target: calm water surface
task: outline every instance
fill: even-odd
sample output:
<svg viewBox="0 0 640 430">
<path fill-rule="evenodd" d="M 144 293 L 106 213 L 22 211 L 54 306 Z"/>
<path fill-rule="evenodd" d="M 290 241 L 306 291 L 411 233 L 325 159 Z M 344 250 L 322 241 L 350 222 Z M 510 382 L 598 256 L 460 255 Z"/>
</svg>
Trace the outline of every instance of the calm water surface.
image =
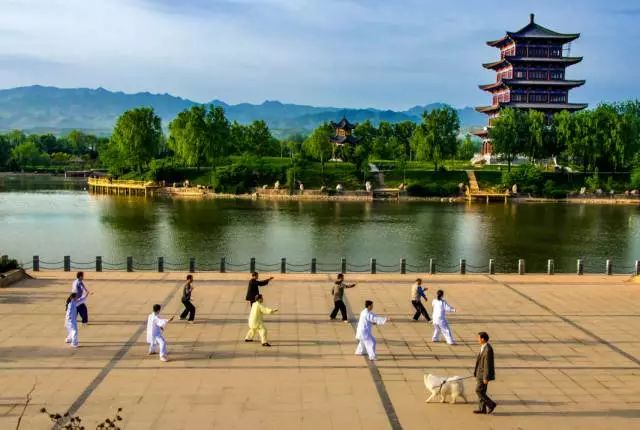
<svg viewBox="0 0 640 430">
<path fill-rule="evenodd" d="M 292 263 L 306 264 L 316 256 L 322 270 L 334 270 L 340 257 L 346 256 L 353 269 L 365 270 L 370 258 L 375 257 L 382 270 L 397 270 L 399 260 L 404 256 L 410 265 L 426 267 L 429 258 L 435 258 L 441 268 L 451 270 L 460 258 L 466 258 L 471 268 L 485 266 L 490 258 L 495 258 L 498 270 L 515 270 L 518 258 L 525 258 L 529 271 L 545 271 L 547 258 L 554 258 L 559 271 L 574 271 L 576 258 L 584 258 L 586 270 L 603 271 L 605 258 L 613 259 L 616 269 L 630 271 L 634 261 L 640 258 L 640 208 L 633 206 L 544 204 L 470 204 L 359 202 L 296 202 L 197 200 L 168 200 L 90 195 L 78 184 L 62 181 L 11 179 L 0 177 L 0 253 L 10 255 L 29 263 L 36 253 L 43 261 L 56 262 L 71 254 L 73 262 L 90 262 L 99 254 L 108 262 L 124 262 L 126 256 L 132 256 L 140 268 L 151 268 L 157 256 L 164 256 L 167 262 L 185 265 L 189 257 L 195 257 L 199 267 L 214 267 L 224 255 L 231 264 L 245 264 L 253 255 L 260 263 L 276 264 L 284 256 Z"/>
</svg>

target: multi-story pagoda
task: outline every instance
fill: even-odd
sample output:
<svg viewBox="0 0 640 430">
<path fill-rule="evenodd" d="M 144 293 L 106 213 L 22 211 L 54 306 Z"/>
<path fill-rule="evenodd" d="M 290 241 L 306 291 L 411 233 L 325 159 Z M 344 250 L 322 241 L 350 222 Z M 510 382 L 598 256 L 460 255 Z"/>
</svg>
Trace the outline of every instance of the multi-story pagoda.
<svg viewBox="0 0 640 430">
<path fill-rule="evenodd" d="M 493 118 L 497 117 L 501 108 L 508 107 L 523 109 L 535 109 L 543 112 L 548 116 L 563 110 L 574 111 L 586 108 L 588 104 L 580 103 L 569 103 L 569 91 L 584 84 L 584 80 L 566 80 L 566 67 L 582 62 L 582 57 L 564 56 L 564 47 L 579 37 L 580 33 L 568 34 L 556 32 L 534 23 L 534 14 L 530 14 L 530 23 L 516 32 L 508 32 L 500 39 L 486 43 L 501 50 L 499 61 L 483 64 L 484 68 L 496 71 L 496 82 L 479 87 L 491 93 L 493 98 L 490 106 L 477 107 L 476 110 L 489 115 L 489 125 L 475 134 L 483 138 L 481 154 L 486 160 L 491 154 L 492 150 L 488 134 Z"/>
<path fill-rule="evenodd" d="M 337 160 L 336 155 L 338 148 L 341 148 L 346 145 L 354 145 L 357 143 L 357 139 L 353 135 L 353 131 L 357 125 L 350 123 L 344 116 L 342 120 L 337 123 L 331 121 L 331 125 L 335 130 L 333 135 L 330 140 L 333 146 L 333 152 L 332 159 Z"/>
</svg>

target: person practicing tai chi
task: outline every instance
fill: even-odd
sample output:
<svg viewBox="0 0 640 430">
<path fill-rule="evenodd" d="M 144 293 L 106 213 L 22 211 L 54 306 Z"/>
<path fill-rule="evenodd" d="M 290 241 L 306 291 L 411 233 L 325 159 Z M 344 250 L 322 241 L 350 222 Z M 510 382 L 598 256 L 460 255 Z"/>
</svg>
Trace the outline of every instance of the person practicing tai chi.
<svg viewBox="0 0 640 430">
<path fill-rule="evenodd" d="M 251 306 L 256 301 L 256 297 L 260 294 L 259 287 L 268 285 L 269 282 L 275 278 L 271 277 L 265 280 L 259 281 L 258 279 L 259 275 L 257 272 L 253 272 L 247 288 L 246 299 Z"/>
<path fill-rule="evenodd" d="M 416 311 L 413 317 L 413 321 L 418 321 L 422 314 L 426 320 L 429 321 L 431 320 L 427 311 L 423 305 L 421 300 L 423 299 L 428 300 L 425 293 L 427 289 L 422 287 L 422 279 L 418 278 L 411 288 L 411 303 L 415 310 Z"/>
<path fill-rule="evenodd" d="M 76 293 L 76 297 L 80 298 L 84 296 L 88 296 L 89 292 L 84 283 L 84 272 L 77 272 L 76 279 L 72 285 L 72 293 Z M 77 311 L 79 315 L 80 313 L 82 324 L 88 324 L 88 308 L 84 302 L 77 306 Z"/>
<path fill-rule="evenodd" d="M 359 342 L 355 352 L 356 355 L 362 355 L 366 352 L 370 361 L 376 360 L 376 340 L 372 333 L 372 325 L 382 325 L 391 320 L 388 318 L 382 317 L 372 313 L 373 303 L 371 300 L 365 300 L 365 308 L 361 311 L 358 322 L 356 333 L 356 338 Z"/>
<path fill-rule="evenodd" d="M 163 331 L 167 324 L 173 320 L 173 315 L 169 320 L 161 318 L 159 314 L 162 307 L 160 304 L 153 304 L 152 313 L 148 315 L 147 328 L 147 341 L 149 344 L 149 355 L 156 354 L 156 348 L 159 347 L 159 355 L 160 361 L 166 362 L 168 361 L 167 354 L 167 346 L 166 341 L 163 335 Z"/>
<path fill-rule="evenodd" d="M 76 348 L 79 346 L 78 341 L 78 328 L 77 321 L 78 307 L 84 303 L 86 299 L 86 294 L 79 296 L 74 292 L 72 292 L 66 301 L 65 326 L 67 330 L 67 336 L 64 343 L 69 343 L 71 347 Z"/>
<path fill-rule="evenodd" d="M 271 346 L 267 338 L 267 328 L 264 326 L 263 317 L 265 315 L 273 314 L 278 312 L 278 308 L 272 309 L 263 305 L 263 296 L 259 293 L 252 304 L 248 322 L 249 329 L 245 338 L 245 342 L 252 342 L 257 330 L 260 337 L 262 346 L 267 347 Z"/>
<path fill-rule="evenodd" d="M 487 394 L 489 381 L 495 380 L 495 376 L 494 355 L 492 347 L 489 343 L 489 336 L 485 331 L 478 333 L 478 341 L 481 346 L 480 351 L 476 359 L 476 363 L 474 373 L 477 383 L 476 391 L 479 401 L 478 409 L 473 411 L 475 414 L 492 414 L 497 405 Z"/>
<path fill-rule="evenodd" d="M 339 273 L 332 289 L 332 293 L 334 301 L 334 308 L 330 315 L 330 320 L 335 320 L 337 315 L 338 311 L 340 311 L 342 318 L 343 322 L 348 323 L 347 311 L 346 306 L 344 302 L 344 292 L 345 288 L 352 288 L 356 286 L 356 283 L 350 284 L 344 283 L 344 275 L 341 273 Z"/>
<path fill-rule="evenodd" d="M 184 320 L 188 318 L 188 323 L 193 323 L 195 318 L 196 310 L 195 306 L 191 303 L 191 295 L 194 288 L 193 283 L 193 275 L 187 275 L 186 279 L 186 283 L 184 284 L 183 291 L 182 302 L 185 307 L 184 311 L 180 314 L 180 320 Z"/>
<path fill-rule="evenodd" d="M 444 299 L 444 291 L 438 289 L 436 298 L 432 302 L 432 306 L 433 312 L 432 312 L 434 331 L 432 339 L 433 342 L 438 342 L 441 332 L 449 346 L 450 345 L 454 345 L 455 343 L 448 325 L 446 318 L 446 312 L 456 312 L 455 308 L 449 305 Z"/>
</svg>

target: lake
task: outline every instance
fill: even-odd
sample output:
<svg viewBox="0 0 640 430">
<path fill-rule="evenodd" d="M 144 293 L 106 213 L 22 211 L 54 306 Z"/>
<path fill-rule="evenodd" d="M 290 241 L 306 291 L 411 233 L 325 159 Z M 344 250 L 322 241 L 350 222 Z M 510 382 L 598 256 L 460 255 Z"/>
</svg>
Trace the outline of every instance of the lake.
<svg viewBox="0 0 640 430">
<path fill-rule="evenodd" d="M 369 258 L 376 257 L 379 271 L 398 270 L 400 258 L 406 258 L 410 270 L 425 271 L 430 257 L 436 259 L 439 270 L 454 271 L 460 258 L 466 258 L 470 271 L 486 269 L 490 258 L 495 258 L 497 271 L 515 271 L 519 257 L 527 260 L 527 271 L 545 271 L 547 258 L 555 259 L 557 271 L 574 272 L 577 258 L 584 258 L 586 271 L 603 272 L 606 258 L 613 259 L 615 272 L 630 272 L 635 260 L 640 258 L 640 207 L 634 206 L 523 203 L 491 203 L 365 202 L 304 202 L 225 200 L 176 200 L 87 194 L 80 182 L 60 179 L 0 176 L 0 251 L 29 264 L 36 254 L 46 263 L 59 263 L 66 254 L 89 269 L 98 254 L 108 263 L 122 263 L 130 255 L 139 269 L 153 269 L 157 256 L 164 256 L 168 268 L 186 268 L 189 257 L 195 257 L 199 268 L 217 269 L 221 257 L 226 257 L 231 269 L 244 270 L 250 258 L 255 256 L 260 270 L 279 270 L 280 257 L 286 257 L 293 270 L 308 270 L 310 259 L 316 256 L 319 270 L 335 271 L 342 256 L 346 257 L 352 271 L 368 269 Z"/>
</svg>

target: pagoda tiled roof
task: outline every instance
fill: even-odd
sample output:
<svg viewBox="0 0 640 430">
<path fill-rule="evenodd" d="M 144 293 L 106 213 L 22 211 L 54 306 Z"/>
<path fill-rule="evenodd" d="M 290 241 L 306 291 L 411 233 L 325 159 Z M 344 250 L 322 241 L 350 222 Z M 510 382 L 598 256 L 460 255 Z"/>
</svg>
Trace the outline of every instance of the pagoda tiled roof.
<svg viewBox="0 0 640 430">
<path fill-rule="evenodd" d="M 575 88 L 582 85 L 587 81 L 583 80 L 528 80 L 506 79 L 501 80 L 501 81 L 489 84 L 479 86 L 480 89 L 488 91 L 505 87 L 522 86 L 540 86 L 563 87 Z"/>
<path fill-rule="evenodd" d="M 350 130 L 354 129 L 357 125 L 358 124 L 354 124 L 350 123 L 343 115 L 343 118 L 337 123 L 331 121 L 331 126 L 337 129 L 341 129 Z"/>
<path fill-rule="evenodd" d="M 357 143 L 357 139 L 353 136 L 351 135 L 348 135 L 344 136 L 332 136 L 330 140 L 331 142 L 332 143 L 340 145 L 349 144 L 353 144 Z"/>
<path fill-rule="evenodd" d="M 578 33 L 561 33 L 553 31 L 534 22 L 534 16 L 532 13 L 531 16 L 530 23 L 516 32 L 507 32 L 503 38 L 493 41 L 486 42 L 489 46 L 498 47 L 512 40 L 525 39 L 555 40 L 564 44 L 576 39 L 581 35 Z"/>
<path fill-rule="evenodd" d="M 484 63 L 483 66 L 488 69 L 497 69 L 508 64 L 528 62 L 535 63 L 561 64 L 568 65 L 576 64 L 582 61 L 583 57 L 531 57 L 509 56 L 496 61 L 488 63 Z"/>
<path fill-rule="evenodd" d="M 507 102 L 494 105 L 476 107 L 475 110 L 479 112 L 489 114 L 505 107 L 510 107 L 520 109 L 552 110 L 562 111 L 563 110 L 568 110 L 572 111 L 585 109 L 589 104 L 583 103 L 537 103 L 515 102 Z"/>
</svg>

